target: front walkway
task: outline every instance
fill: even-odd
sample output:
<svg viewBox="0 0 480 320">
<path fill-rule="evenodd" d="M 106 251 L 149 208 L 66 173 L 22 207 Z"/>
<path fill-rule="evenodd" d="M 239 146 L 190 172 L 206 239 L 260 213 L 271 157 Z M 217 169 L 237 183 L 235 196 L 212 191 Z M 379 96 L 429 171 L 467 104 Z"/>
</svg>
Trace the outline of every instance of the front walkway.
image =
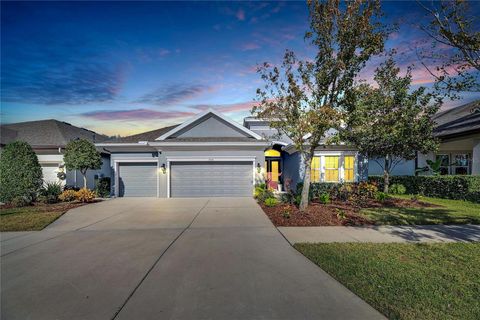
<svg viewBox="0 0 480 320">
<path fill-rule="evenodd" d="M 354 227 L 333 226 L 317 227 L 278 227 L 279 230 L 291 244 L 304 242 L 315 243 L 348 242 L 363 242 L 378 243 L 401 242 L 463 242 L 480 241 L 480 225 L 422 225 L 420 226 L 376 226 Z"/>
<path fill-rule="evenodd" d="M 244 198 L 202 199 L 116 199 L 73 209 L 43 231 L 1 234 L 1 319 L 248 319 L 385 319 L 382 315 L 290 246 L 268 219 L 253 199 Z"/>
</svg>

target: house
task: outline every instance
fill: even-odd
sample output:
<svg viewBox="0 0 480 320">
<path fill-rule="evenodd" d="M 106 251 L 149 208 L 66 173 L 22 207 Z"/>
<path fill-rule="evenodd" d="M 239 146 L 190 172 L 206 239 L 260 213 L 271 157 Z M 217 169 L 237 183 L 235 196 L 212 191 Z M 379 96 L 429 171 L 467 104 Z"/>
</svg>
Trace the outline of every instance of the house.
<svg viewBox="0 0 480 320">
<path fill-rule="evenodd" d="M 437 125 L 434 131 L 434 135 L 440 140 L 440 144 L 438 152 L 425 155 L 419 154 L 415 159 L 402 162 L 394 168 L 392 175 L 415 175 L 416 170 L 427 166 L 427 160 L 441 160 L 441 174 L 460 175 L 480 175 L 480 101 L 478 100 L 468 104 L 437 113 L 433 118 Z M 372 159 L 369 160 L 368 175 L 382 175 L 383 171 L 379 165 Z"/>
<path fill-rule="evenodd" d="M 112 169 L 112 194 L 121 197 L 139 196 L 158 197 L 191 197 L 252 196 L 254 185 L 263 182 L 263 167 L 265 160 L 265 150 L 269 147 L 270 143 L 251 130 L 227 118 L 214 110 L 208 110 L 181 124 L 127 137 L 95 144 L 110 153 L 110 165 Z"/>
<path fill-rule="evenodd" d="M 303 177 L 302 162 L 299 154 L 292 145 L 288 137 L 277 137 L 276 131 L 270 128 L 266 122 L 255 118 L 245 118 L 243 126 L 214 110 L 208 110 L 179 125 L 167 127 L 123 138 L 113 139 L 96 145 L 109 153 L 112 171 L 113 195 L 123 197 L 135 196 L 172 197 L 252 196 L 254 185 L 267 181 L 272 188 L 294 187 Z M 362 173 L 366 163 L 355 150 L 344 146 L 324 146 L 319 147 L 315 155 L 312 171 L 312 181 L 357 181 L 367 173 Z"/>
<path fill-rule="evenodd" d="M 297 184 L 304 179 L 304 166 L 302 157 L 289 138 L 270 126 L 268 121 L 252 117 L 245 118 L 242 125 L 213 110 L 207 110 L 181 124 L 162 128 L 126 137 L 111 139 L 88 130 L 55 120 L 35 121 L 1 126 L 3 143 L 18 140 L 24 140 L 31 144 L 39 158 L 46 180 L 56 181 L 58 171 L 64 170 L 62 166 L 64 147 L 68 141 L 78 138 L 86 138 L 93 142 L 102 154 L 103 165 L 101 170 L 89 171 L 88 187 L 93 188 L 96 177 L 111 176 L 113 197 L 193 197 L 252 196 L 255 185 L 266 182 L 271 189 L 284 190 L 295 189 Z M 443 174 L 480 174 L 480 110 L 478 101 L 473 103 L 437 114 L 435 134 L 441 141 L 439 152 L 426 155 L 419 154 L 414 160 L 404 161 L 394 170 L 393 175 L 414 175 L 417 169 L 425 166 L 427 159 L 441 159 Z M 354 182 L 364 180 L 370 175 L 383 174 L 376 162 L 361 155 L 352 147 L 344 144 L 330 145 L 324 139 L 315 151 L 311 169 L 311 182 Z M 78 172 L 66 172 L 66 185 L 81 185 L 81 178 Z"/>
<path fill-rule="evenodd" d="M 441 160 L 441 174 L 462 175 L 480 175 L 480 101 L 477 100 L 469 104 L 442 112 L 436 115 L 434 119 L 437 124 L 434 134 L 440 139 L 441 143 L 437 154 L 432 153 L 424 157 L 420 157 L 418 165 L 420 167 L 424 166 L 423 159 Z"/>
<path fill-rule="evenodd" d="M 25 141 L 30 144 L 37 155 L 42 168 L 43 178 L 45 182 L 60 182 L 65 185 L 83 187 L 83 178 L 79 171 L 69 171 L 64 168 L 63 155 L 65 147 L 68 142 L 79 138 L 86 139 L 94 143 L 98 142 L 105 141 L 108 137 L 83 128 L 76 127 L 68 123 L 51 119 L 0 125 L 1 132 L 0 147 L 17 140 Z M 110 176 L 109 155 L 103 152 L 102 157 L 103 164 L 101 170 L 89 170 L 87 177 L 87 186 L 92 189 L 95 187 L 95 179 L 102 176 Z M 59 173 L 65 172 L 65 179 L 59 179 Z"/>
</svg>

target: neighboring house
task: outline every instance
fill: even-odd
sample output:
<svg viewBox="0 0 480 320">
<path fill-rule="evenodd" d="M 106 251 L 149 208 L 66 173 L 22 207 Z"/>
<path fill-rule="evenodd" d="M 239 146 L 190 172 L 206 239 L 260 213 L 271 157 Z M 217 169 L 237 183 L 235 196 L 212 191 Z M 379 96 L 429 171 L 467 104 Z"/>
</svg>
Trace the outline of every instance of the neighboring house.
<svg viewBox="0 0 480 320">
<path fill-rule="evenodd" d="M 83 187 L 83 178 L 79 171 L 68 171 L 64 168 L 63 155 L 66 145 L 69 141 L 81 138 L 86 139 L 94 143 L 104 141 L 108 138 L 107 137 L 89 130 L 71 125 L 71 124 L 51 119 L 1 125 L 1 147 L 13 141 L 19 140 L 24 141 L 30 144 L 37 155 L 43 172 L 43 178 L 45 182 L 60 182 L 65 185 Z M 109 155 L 104 152 L 102 154 L 103 165 L 101 170 L 89 170 L 87 174 L 87 184 L 90 189 L 94 188 L 95 184 L 95 178 L 110 175 L 110 170 Z M 66 176 L 63 181 L 58 178 L 58 172 L 65 172 Z"/>
<path fill-rule="evenodd" d="M 419 156 L 417 166 L 422 167 L 426 165 L 426 160 L 429 159 L 434 161 L 438 159 L 442 161 L 441 174 L 462 175 L 480 175 L 480 102 L 478 100 L 469 104 L 442 112 L 437 114 L 434 119 L 437 124 L 434 134 L 439 138 L 441 142 L 438 152 Z"/>
</svg>

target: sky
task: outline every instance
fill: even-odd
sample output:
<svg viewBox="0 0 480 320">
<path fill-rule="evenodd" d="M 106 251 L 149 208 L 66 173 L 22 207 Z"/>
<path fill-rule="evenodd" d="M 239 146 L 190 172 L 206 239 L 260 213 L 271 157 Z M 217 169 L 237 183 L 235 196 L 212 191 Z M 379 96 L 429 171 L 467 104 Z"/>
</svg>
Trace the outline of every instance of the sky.
<svg viewBox="0 0 480 320">
<path fill-rule="evenodd" d="M 300 58 L 314 57 L 314 49 L 304 41 L 304 34 L 308 27 L 308 11 L 305 2 L 296 1 L 280 2 L 206 2 L 1 2 L 1 123 L 9 123 L 53 118 L 109 135 L 129 135 L 179 123 L 208 108 L 213 108 L 240 122 L 249 114 L 254 102 L 256 89 L 264 84 L 256 72 L 256 66 L 264 62 L 279 64 L 286 49 L 294 50 Z M 415 86 L 430 86 L 433 80 L 417 60 L 416 49 L 431 45 L 431 40 L 418 28 L 418 23 L 426 21 L 425 14 L 416 2 L 392 1 L 383 3 L 386 23 L 399 23 L 399 29 L 391 34 L 386 44 L 388 48 L 396 48 L 399 53 L 398 64 L 403 69 L 414 63 L 413 82 Z M 461 100 L 446 103 L 445 108 L 457 106 L 480 98 L 479 92 L 463 94 Z M 378 57 L 361 73 L 367 80 L 381 61 Z M 480 14 L 480 2 L 474 2 L 471 9 Z"/>
</svg>

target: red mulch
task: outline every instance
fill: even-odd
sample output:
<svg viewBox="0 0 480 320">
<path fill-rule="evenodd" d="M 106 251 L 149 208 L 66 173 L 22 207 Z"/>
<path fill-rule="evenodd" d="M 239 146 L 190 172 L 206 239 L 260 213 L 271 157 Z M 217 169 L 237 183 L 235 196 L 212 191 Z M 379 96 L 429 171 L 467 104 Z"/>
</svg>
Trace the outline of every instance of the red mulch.
<svg viewBox="0 0 480 320">
<path fill-rule="evenodd" d="M 340 201 L 333 201 L 329 204 L 311 203 L 305 212 L 301 213 L 296 206 L 289 204 L 281 204 L 274 207 L 268 207 L 263 204 L 259 204 L 275 226 L 349 226 L 372 225 L 374 223 L 359 213 L 362 208 L 399 207 L 438 207 L 435 205 L 415 200 L 391 198 L 381 202 L 375 200 L 371 200 L 362 207 L 355 206 L 348 202 Z M 345 213 L 343 218 L 338 215 L 339 211 Z M 289 218 L 285 214 L 285 212 L 290 212 Z"/>
</svg>

